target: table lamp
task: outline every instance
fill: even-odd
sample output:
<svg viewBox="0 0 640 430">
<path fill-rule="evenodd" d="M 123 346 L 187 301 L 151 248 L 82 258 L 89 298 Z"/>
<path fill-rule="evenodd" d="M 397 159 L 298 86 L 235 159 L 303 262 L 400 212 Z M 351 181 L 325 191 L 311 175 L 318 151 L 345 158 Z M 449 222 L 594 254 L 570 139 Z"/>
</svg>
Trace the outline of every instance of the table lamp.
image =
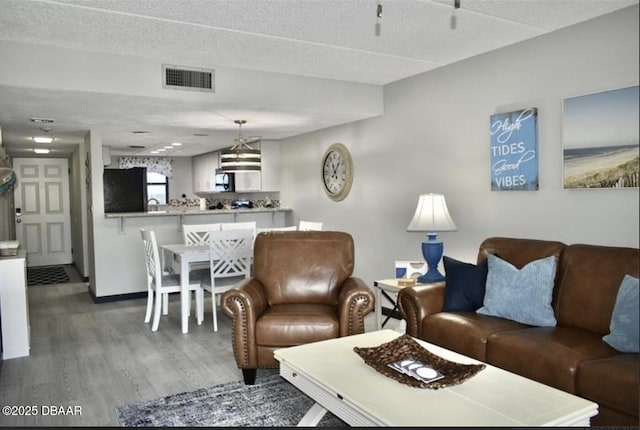
<svg viewBox="0 0 640 430">
<path fill-rule="evenodd" d="M 448 211 L 445 198 L 442 194 L 429 193 L 420 195 L 417 207 L 413 217 L 407 228 L 409 232 L 416 231 L 427 232 L 427 240 L 422 242 L 422 252 L 428 267 L 428 272 L 416 279 L 421 283 L 428 283 L 441 281 L 446 278 L 438 271 L 438 265 L 443 253 L 443 242 L 437 239 L 437 232 L 442 231 L 456 231 L 457 228 Z"/>
</svg>

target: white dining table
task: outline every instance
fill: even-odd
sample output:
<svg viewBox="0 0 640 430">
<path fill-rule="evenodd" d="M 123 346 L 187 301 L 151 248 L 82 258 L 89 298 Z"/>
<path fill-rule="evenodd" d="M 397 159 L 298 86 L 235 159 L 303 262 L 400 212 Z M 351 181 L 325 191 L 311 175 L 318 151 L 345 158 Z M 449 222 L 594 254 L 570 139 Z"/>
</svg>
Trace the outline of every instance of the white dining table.
<svg viewBox="0 0 640 430">
<path fill-rule="evenodd" d="M 209 262 L 210 250 L 209 245 L 196 245 L 174 244 L 160 245 L 162 252 L 162 267 L 166 268 L 164 260 L 165 251 L 175 255 L 180 263 L 180 280 L 181 324 L 182 334 L 188 334 L 188 320 L 190 313 L 189 273 L 191 263 L 204 262 Z"/>
</svg>

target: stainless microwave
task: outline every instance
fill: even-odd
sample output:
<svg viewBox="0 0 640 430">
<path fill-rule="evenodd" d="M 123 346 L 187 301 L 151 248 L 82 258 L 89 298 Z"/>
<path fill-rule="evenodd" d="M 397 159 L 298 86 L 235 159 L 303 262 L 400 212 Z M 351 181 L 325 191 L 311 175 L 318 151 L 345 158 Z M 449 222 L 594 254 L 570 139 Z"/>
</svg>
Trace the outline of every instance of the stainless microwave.
<svg viewBox="0 0 640 430">
<path fill-rule="evenodd" d="M 219 171 L 221 170 L 216 170 L 215 174 L 214 183 L 215 184 L 214 189 L 217 192 L 231 192 L 235 191 L 235 180 L 234 173 L 225 172 Z"/>
</svg>

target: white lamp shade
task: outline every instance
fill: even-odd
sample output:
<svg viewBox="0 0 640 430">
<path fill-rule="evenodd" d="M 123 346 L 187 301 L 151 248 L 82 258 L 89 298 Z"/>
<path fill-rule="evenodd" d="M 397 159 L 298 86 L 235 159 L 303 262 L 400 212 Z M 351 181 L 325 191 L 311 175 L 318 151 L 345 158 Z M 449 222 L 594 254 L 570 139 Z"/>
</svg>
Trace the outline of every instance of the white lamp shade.
<svg viewBox="0 0 640 430">
<path fill-rule="evenodd" d="M 431 193 L 420 195 L 417 207 L 413 217 L 407 228 L 407 231 L 433 232 L 440 231 L 456 231 L 457 227 L 451 217 L 448 211 L 444 195 Z"/>
</svg>

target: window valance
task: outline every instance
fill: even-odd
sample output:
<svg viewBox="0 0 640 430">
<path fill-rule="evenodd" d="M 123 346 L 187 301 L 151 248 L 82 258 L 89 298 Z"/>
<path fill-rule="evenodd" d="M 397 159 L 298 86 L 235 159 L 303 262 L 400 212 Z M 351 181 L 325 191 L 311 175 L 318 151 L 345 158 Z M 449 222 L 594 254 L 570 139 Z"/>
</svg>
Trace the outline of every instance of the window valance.
<svg viewBox="0 0 640 430">
<path fill-rule="evenodd" d="M 124 169 L 136 167 L 146 167 L 148 172 L 155 172 L 166 176 L 172 179 L 173 171 L 172 167 L 173 159 L 168 158 L 152 157 L 125 156 L 127 157 L 121 157 L 119 161 L 119 168 Z"/>
</svg>

